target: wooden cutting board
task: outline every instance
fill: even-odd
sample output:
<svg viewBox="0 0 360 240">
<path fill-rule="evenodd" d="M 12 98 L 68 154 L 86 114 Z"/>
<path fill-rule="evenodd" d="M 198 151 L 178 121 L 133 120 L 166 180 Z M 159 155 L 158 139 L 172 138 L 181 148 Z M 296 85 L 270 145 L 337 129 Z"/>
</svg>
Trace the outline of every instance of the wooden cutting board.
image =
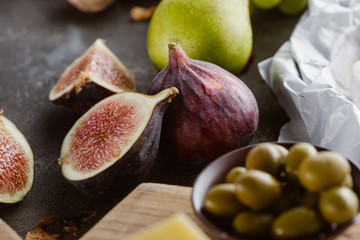
<svg viewBox="0 0 360 240">
<path fill-rule="evenodd" d="M 143 183 L 135 189 L 106 215 L 91 229 L 80 239 L 83 240 L 96 240 L 100 239 L 105 240 L 116 240 L 123 239 L 127 236 L 138 231 L 139 230 L 169 216 L 178 211 L 182 211 L 184 212 L 195 220 L 195 216 L 192 212 L 191 201 L 191 188 L 187 187 L 150 183 Z"/>
<path fill-rule="evenodd" d="M 158 221 L 170 216 L 175 212 L 182 211 L 189 215 L 196 223 L 200 225 L 193 212 L 191 202 L 191 192 L 192 188 L 172 185 L 149 183 L 145 183 L 140 185 L 116 206 L 106 215 L 91 229 L 80 239 L 83 240 L 96 240 L 100 239 L 107 240 L 115 240 L 122 239 L 127 236 L 155 223 Z M 350 227 L 343 233 L 339 236 L 332 239 L 334 240 L 355 240 L 360 239 L 360 220 L 358 223 Z"/>
</svg>

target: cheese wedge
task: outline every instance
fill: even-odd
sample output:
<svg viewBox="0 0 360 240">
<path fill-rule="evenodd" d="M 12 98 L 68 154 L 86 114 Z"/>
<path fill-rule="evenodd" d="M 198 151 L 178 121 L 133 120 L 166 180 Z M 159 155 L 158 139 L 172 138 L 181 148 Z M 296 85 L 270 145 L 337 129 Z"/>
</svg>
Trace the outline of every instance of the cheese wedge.
<svg viewBox="0 0 360 240">
<path fill-rule="evenodd" d="M 125 239 L 128 240 L 210 240 L 210 238 L 202 231 L 200 227 L 195 224 L 190 217 L 189 217 L 184 213 L 178 212 L 168 218 L 157 223 L 153 225 L 141 230 Z"/>
</svg>

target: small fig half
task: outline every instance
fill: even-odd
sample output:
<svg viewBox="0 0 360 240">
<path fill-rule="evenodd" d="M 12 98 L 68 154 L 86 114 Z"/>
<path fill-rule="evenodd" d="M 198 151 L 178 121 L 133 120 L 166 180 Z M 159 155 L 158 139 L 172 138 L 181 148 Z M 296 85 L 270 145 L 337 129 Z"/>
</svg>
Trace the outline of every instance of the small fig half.
<svg viewBox="0 0 360 240">
<path fill-rule="evenodd" d="M 114 3 L 117 0 L 68 0 L 68 2 L 79 10 L 86 13 L 95 13 L 100 12 L 104 10 Z"/>
<path fill-rule="evenodd" d="M 6 204 L 15 203 L 22 200 L 30 190 L 32 186 L 34 177 L 34 160 L 33 153 L 27 141 L 24 136 L 16 126 L 8 119 L 2 115 L 3 112 L 0 108 L 0 203 Z"/>
<path fill-rule="evenodd" d="M 130 72 L 116 56 L 111 51 L 105 44 L 104 39 L 97 39 L 86 51 L 69 66 L 66 69 L 49 93 L 49 100 L 56 104 L 72 109 L 78 112 L 83 113 L 100 100 L 115 93 L 119 93 L 125 91 L 136 91 L 136 84 Z"/>
<path fill-rule="evenodd" d="M 180 93 L 178 98 L 176 98 L 164 115 L 162 143 L 165 143 L 166 148 L 176 155 L 178 160 L 190 164 L 204 165 L 230 150 L 249 144 L 258 126 L 259 118 L 259 112 L 257 102 L 254 95 L 244 82 L 231 73 L 216 65 L 208 62 L 191 59 L 185 53 L 178 42 L 170 42 L 169 47 L 169 65 L 154 78 L 148 90 L 148 94 L 153 94 L 171 86 L 179 89 Z"/>
<path fill-rule="evenodd" d="M 112 184 L 117 184 L 117 186 L 126 186 L 145 178 L 149 170 L 154 162 L 158 152 L 160 135 L 163 114 L 171 100 L 178 94 L 177 88 L 168 88 L 153 96 L 132 92 L 127 92 L 116 94 L 105 99 L 96 104 L 79 119 L 68 133 L 63 142 L 59 162 L 61 164 L 63 176 L 81 190 L 86 193 L 101 193 L 109 188 L 113 188 Z"/>
</svg>

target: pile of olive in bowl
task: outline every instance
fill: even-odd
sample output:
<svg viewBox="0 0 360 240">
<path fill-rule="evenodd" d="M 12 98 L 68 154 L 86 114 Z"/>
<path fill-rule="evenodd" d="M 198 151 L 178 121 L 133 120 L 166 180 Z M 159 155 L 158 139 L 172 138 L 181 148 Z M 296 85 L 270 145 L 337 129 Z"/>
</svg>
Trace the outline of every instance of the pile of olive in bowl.
<svg viewBox="0 0 360 240">
<path fill-rule="evenodd" d="M 337 152 L 314 146 L 308 143 L 272 143 L 268 142 L 248 146 L 235 150 L 220 157 L 207 166 L 200 174 L 195 181 L 192 194 L 192 202 L 195 213 L 206 226 L 213 238 L 224 239 L 323 239 L 338 234 L 351 224 L 358 220 L 359 213 L 360 171 L 357 165 Z"/>
</svg>

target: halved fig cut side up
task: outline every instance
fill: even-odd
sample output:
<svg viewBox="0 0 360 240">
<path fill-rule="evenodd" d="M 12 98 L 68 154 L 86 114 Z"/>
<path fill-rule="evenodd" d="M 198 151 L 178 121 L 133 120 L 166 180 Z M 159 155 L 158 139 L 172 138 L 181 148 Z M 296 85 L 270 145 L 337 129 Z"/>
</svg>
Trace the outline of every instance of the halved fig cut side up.
<svg viewBox="0 0 360 240">
<path fill-rule="evenodd" d="M 112 95 L 101 101 L 95 105 L 83 115 L 73 126 L 64 139 L 61 150 L 59 162 L 62 168 L 62 173 L 64 177 L 81 190 L 86 193 L 100 193 L 111 187 L 112 182 L 118 185 L 126 185 L 145 177 L 153 164 L 157 155 L 163 114 L 169 104 L 178 93 L 177 88 L 168 88 L 153 96 L 132 92 L 126 92 Z"/>
<path fill-rule="evenodd" d="M 59 105 L 70 108 L 75 111 L 83 113 L 100 100 L 115 93 L 119 93 L 125 91 L 136 91 L 136 84 L 130 72 L 124 65 L 105 44 L 104 39 L 97 39 L 86 51 L 69 66 L 66 69 L 50 92 L 49 96 L 49 100 Z"/>
<path fill-rule="evenodd" d="M 34 160 L 32 151 L 27 141 L 24 136 L 16 126 L 2 114 L 3 112 L 0 108 L 0 204 L 6 204 L 15 203 L 22 200 L 30 190 L 32 186 L 34 177 Z"/>
<path fill-rule="evenodd" d="M 67 0 L 69 3 L 79 10 L 86 13 L 95 13 L 100 12 L 104 10 L 114 3 L 117 0 Z"/>
</svg>

